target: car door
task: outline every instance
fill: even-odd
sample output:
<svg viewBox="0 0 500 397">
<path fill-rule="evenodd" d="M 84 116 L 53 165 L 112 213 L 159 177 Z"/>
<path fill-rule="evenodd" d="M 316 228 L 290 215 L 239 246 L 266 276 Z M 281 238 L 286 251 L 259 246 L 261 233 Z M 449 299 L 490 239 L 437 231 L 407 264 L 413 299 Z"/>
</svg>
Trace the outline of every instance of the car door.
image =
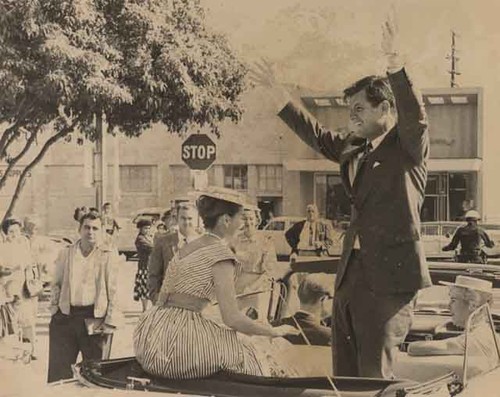
<svg viewBox="0 0 500 397">
<path fill-rule="evenodd" d="M 427 258 L 437 258 L 442 256 L 442 253 L 440 245 L 439 230 L 439 225 L 435 224 L 423 224 L 421 228 L 421 238 L 423 242 L 424 246 L 424 251 Z"/>
</svg>

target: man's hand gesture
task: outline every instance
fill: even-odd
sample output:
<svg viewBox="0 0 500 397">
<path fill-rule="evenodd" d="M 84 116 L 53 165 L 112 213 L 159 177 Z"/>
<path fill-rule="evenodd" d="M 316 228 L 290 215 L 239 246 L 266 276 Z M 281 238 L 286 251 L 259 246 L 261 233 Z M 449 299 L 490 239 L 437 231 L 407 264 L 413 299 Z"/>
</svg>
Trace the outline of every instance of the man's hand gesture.
<svg viewBox="0 0 500 397">
<path fill-rule="evenodd" d="M 400 58 L 399 29 L 397 22 L 396 13 L 393 7 L 388 15 L 386 20 L 382 26 L 382 40 L 381 47 L 384 54 L 387 60 L 387 67 L 390 72 L 396 71 L 402 67 L 402 62 Z"/>
<path fill-rule="evenodd" d="M 269 96 L 273 102 L 273 105 L 277 111 L 279 110 L 291 100 L 291 95 L 281 82 L 279 82 L 273 69 L 273 65 L 269 61 L 262 59 L 261 61 L 253 64 L 249 67 L 248 78 L 253 86 L 259 86 L 269 90 Z"/>
</svg>

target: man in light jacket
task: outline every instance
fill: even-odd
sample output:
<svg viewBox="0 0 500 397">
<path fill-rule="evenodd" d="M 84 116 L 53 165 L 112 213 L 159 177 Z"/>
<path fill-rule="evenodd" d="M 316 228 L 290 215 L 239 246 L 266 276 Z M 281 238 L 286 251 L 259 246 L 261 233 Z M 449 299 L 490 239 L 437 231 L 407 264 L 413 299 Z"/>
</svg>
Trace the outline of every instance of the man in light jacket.
<svg viewBox="0 0 500 397">
<path fill-rule="evenodd" d="M 81 351 L 84 359 L 101 359 L 103 354 L 103 345 L 109 334 L 113 333 L 117 325 L 119 313 L 117 306 L 117 297 L 118 255 L 116 250 L 100 243 L 102 239 L 102 220 L 97 214 L 89 213 L 80 218 L 80 239 L 74 244 L 62 250 L 55 264 L 51 300 L 51 319 L 49 329 L 49 357 L 48 382 L 54 382 L 63 379 L 73 378 L 71 365 L 75 363 L 78 355 Z"/>
</svg>

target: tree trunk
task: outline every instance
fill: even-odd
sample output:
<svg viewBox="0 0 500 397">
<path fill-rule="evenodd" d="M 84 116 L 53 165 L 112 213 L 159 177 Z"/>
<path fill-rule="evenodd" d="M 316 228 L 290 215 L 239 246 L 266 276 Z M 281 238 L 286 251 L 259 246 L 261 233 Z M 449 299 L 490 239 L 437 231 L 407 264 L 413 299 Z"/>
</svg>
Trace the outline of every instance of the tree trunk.
<svg viewBox="0 0 500 397">
<path fill-rule="evenodd" d="M 50 147 L 59 140 L 71 132 L 72 132 L 77 123 L 75 122 L 70 126 L 64 129 L 57 133 L 47 140 L 38 154 L 25 168 L 22 172 L 17 183 L 15 191 L 11 199 L 11 201 L 3 219 L 4 220 L 12 216 L 13 213 L 19 198 L 26 183 L 27 176 L 31 171 L 43 158 Z"/>
</svg>

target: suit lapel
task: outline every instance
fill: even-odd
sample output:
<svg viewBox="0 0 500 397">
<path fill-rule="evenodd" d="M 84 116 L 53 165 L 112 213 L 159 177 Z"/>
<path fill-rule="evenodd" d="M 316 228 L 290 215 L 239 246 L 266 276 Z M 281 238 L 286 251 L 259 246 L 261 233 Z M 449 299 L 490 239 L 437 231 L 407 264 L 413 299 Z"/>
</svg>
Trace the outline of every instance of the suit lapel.
<svg viewBox="0 0 500 397">
<path fill-rule="evenodd" d="M 375 162 L 379 162 L 382 163 L 388 159 L 391 154 L 387 152 L 391 147 L 391 143 L 395 140 L 397 133 L 396 127 L 392 129 L 386 136 L 377 148 L 370 153 L 368 155 L 367 159 L 358 171 L 354 183 L 353 190 L 355 197 L 355 202 L 357 207 L 360 208 L 365 201 L 374 185 L 374 179 L 371 174 Z"/>
<path fill-rule="evenodd" d="M 361 147 L 366 140 L 356 137 L 350 136 L 347 140 L 346 144 L 341 154 L 340 159 L 340 167 L 341 179 L 344 187 L 350 198 L 353 194 L 353 191 L 349 176 L 349 169 L 350 163 L 354 157 L 360 153 L 362 149 Z"/>
</svg>

